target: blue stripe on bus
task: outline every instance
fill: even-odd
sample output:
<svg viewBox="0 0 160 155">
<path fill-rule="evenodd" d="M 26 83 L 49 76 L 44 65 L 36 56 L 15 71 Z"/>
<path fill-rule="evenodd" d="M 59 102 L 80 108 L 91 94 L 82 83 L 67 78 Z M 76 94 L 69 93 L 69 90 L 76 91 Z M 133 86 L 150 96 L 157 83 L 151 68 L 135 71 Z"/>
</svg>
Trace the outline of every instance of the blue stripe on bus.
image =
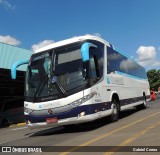
<svg viewBox="0 0 160 155">
<path fill-rule="evenodd" d="M 87 115 L 94 114 L 94 113 L 104 110 L 102 111 L 109 110 L 111 106 L 111 102 L 107 102 L 109 103 L 100 103 L 89 105 L 80 106 L 76 107 L 71 110 L 61 113 L 57 114 L 38 116 L 32 115 L 25 115 L 26 120 L 30 120 L 32 123 L 41 122 L 45 122 L 46 120 L 46 118 L 51 117 L 57 117 L 59 119 L 64 119 L 73 117 L 77 117 L 78 115 L 79 114 L 84 111 L 85 111 L 86 116 Z M 96 112 L 95 111 L 96 109 Z"/>
<path fill-rule="evenodd" d="M 72 110 L 67 111 L 62 113 L 50 115 L 43 115 L 39 116 L 31 115 L 25 115 L 26 120 L 30 120 L 33 123 L 41 122 L 45 122 L 46 120 L 46 118 L 51 117 L 57 117 L 59 119 L 63 119 L 67 118 L 76 117 L 82 112 L 85 111 L 86 115 L 88 115 L 96 113 L 96 112 L 109 110 L 111 107 L 111 102 L 107 102 L 105 103 L 100 103 L 89 105 L 80 106 L 72 109 Z M 136 102 L 143 101 L 143 96 L 142 96 L 140 97 L 139 97 L 127 99 L 120 100 L 120 106 L 125 106 L 123 105 L 131 104 Z M 149 99 L 150 97 L 151 96 L 146 96 L 146 99 Z"/>
<path fill-rule="evenodd" d="M 140 80 L 144 80 L 147 81 L 147 79 L 142 78 L 128 74 L 118 71 L 115 71 L 116 74 L 122 75 L 132 78 Z"/>
</svg>

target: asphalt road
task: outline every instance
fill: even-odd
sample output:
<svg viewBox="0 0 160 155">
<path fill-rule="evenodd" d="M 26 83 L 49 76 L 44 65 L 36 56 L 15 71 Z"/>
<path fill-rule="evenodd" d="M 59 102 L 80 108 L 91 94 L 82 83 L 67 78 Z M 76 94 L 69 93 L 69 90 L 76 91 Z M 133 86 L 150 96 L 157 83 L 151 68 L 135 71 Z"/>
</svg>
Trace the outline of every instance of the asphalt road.
<svg viewBox="0 0 160 155">
<path fill-rule="evenodd" d="M 31 130 L 23 126 L 3 128 L 0 129 L 0 147 L 6 147 L 15 146 L 17 148 L 23 147 L 19 150 L 21 153 L 22 149 L 25 153 L 25 146 L 36 147 L 40 146 L 41 149 L 37 149 L 38 152 L 44 149 L 50 150 L 51 152 L 36 153 L 39 154 L 49 154 L 62 155 L 73 154 L 81 155 L 79 154 L 96 155 L 109 155 L 116 154 L 114 155 L 133 154 L 152 154 L 160 154 L 160 100 L 156 100 L 148 103 L 148 108 L 144 110 L 137 110 L 135 107 L 122 113 L 118 122 L 113 123 L 109 122 L 107 118 L 102 119 L 91 123 L 79 125 L 71 129 L 67 129 L 62 127 L 46 129 L 36 130 Z M 46 146 L 45 148 L 41 148 L 41 146 Z M 17 151 L 16 149 L 11 151 Z M 29 154 L 35 154 L 34 152 Z M 12 154 L 10 153 L 4 153 L 7 154 Z M 21 154 L 19 153 L 13 153 L 16 154 Z"/>
</svg>

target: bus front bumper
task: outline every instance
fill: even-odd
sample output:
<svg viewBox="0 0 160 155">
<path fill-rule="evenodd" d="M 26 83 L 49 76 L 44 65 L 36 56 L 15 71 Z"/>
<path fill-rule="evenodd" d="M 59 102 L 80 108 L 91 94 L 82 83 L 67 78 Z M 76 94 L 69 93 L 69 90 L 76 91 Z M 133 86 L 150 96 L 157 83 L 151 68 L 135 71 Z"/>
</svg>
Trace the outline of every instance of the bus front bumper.
<svg viewBox="0 0 160 155">
<path fill-rule="evenodd" d="M 87 115 L 79 117 L 75 117 L 69 118 L 61 119 L 54 123 L 41 122 L 33 123 L 32 123 L 28 120 L 26 123 L 27 127 L 31 129 L 44 128 L 55 127 L 62 126 L 66 125 L 75 124 L 83 123 L 93 121 L 95 119 L 94 116 L 95 118 L 94 114 L 90 114 L 92 115 Z"/>
</svg>

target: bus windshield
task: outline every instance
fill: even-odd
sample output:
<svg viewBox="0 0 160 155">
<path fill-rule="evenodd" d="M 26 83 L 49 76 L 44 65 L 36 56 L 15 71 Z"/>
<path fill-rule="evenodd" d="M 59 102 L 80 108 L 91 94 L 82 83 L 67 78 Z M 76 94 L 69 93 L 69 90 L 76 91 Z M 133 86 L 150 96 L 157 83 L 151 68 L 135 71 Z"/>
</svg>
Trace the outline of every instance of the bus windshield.
<svg viewBox="0 0 160 155">
<path fill-rule="evenodd" d="M 61 98 L 57 96 L 59 96 L 63 97 L 67 94 L 74 90 L 75 91 L 77 90 L 74 88 L 83 87 L 86 83 L 85 79 L 83 75 L 84 73 L 83 64 L 80 51 L 81 44 L 75 44 L 73 45 L 69 45 L 62 48 L 54 49 L 36 54 L 34 54 L 31 58 L 30 63 L 29 63 L 26 75 L 26 79 L 25 96 L 33 98 L 41 98 L 43 101 L 43 97 L 49 97 L 54 95 L 55 98 Z"/>
</svg>

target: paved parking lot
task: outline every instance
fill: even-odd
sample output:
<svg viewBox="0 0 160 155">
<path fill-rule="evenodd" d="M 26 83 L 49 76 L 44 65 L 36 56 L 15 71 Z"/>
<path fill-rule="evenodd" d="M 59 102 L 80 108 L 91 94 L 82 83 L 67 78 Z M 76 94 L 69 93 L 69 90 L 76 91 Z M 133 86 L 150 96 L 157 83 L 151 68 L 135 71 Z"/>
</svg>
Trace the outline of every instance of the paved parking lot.
<svg viewBox="0 0 160 155">
<path fill-rule="evenodd" d="M 126 154 L 130 153 L 135 154 L 148 154 L 158 154 L 158 150 L 160 153 L 160 138 L 159 134 L 160 128 L 160 100 L 149 102 L 147 109 L 143 110 L 137 110 L 135 107 L 122 113 L 118 122 L 114 123 L 110 123 L 107 118 L 102 119 L 91 123 L 79 125 L 71 129 L 66 129 L 62 127 L 39 130 L 29 130 L 25 125 L 6 128 L 0 129 L 0 146 L 32 146 L 36 147 L 40 146 L 53 146 L 47 148 L 52 152 L 51 154 L 58 154 L 64 155 L 71 154 L 103 154 L 107 155 L 118 154 Z M 43 154 L 49 154 L 51 152 L 46 152 Z M 41 150 L 46 149 L 45 147 Z"/>
</svg>

